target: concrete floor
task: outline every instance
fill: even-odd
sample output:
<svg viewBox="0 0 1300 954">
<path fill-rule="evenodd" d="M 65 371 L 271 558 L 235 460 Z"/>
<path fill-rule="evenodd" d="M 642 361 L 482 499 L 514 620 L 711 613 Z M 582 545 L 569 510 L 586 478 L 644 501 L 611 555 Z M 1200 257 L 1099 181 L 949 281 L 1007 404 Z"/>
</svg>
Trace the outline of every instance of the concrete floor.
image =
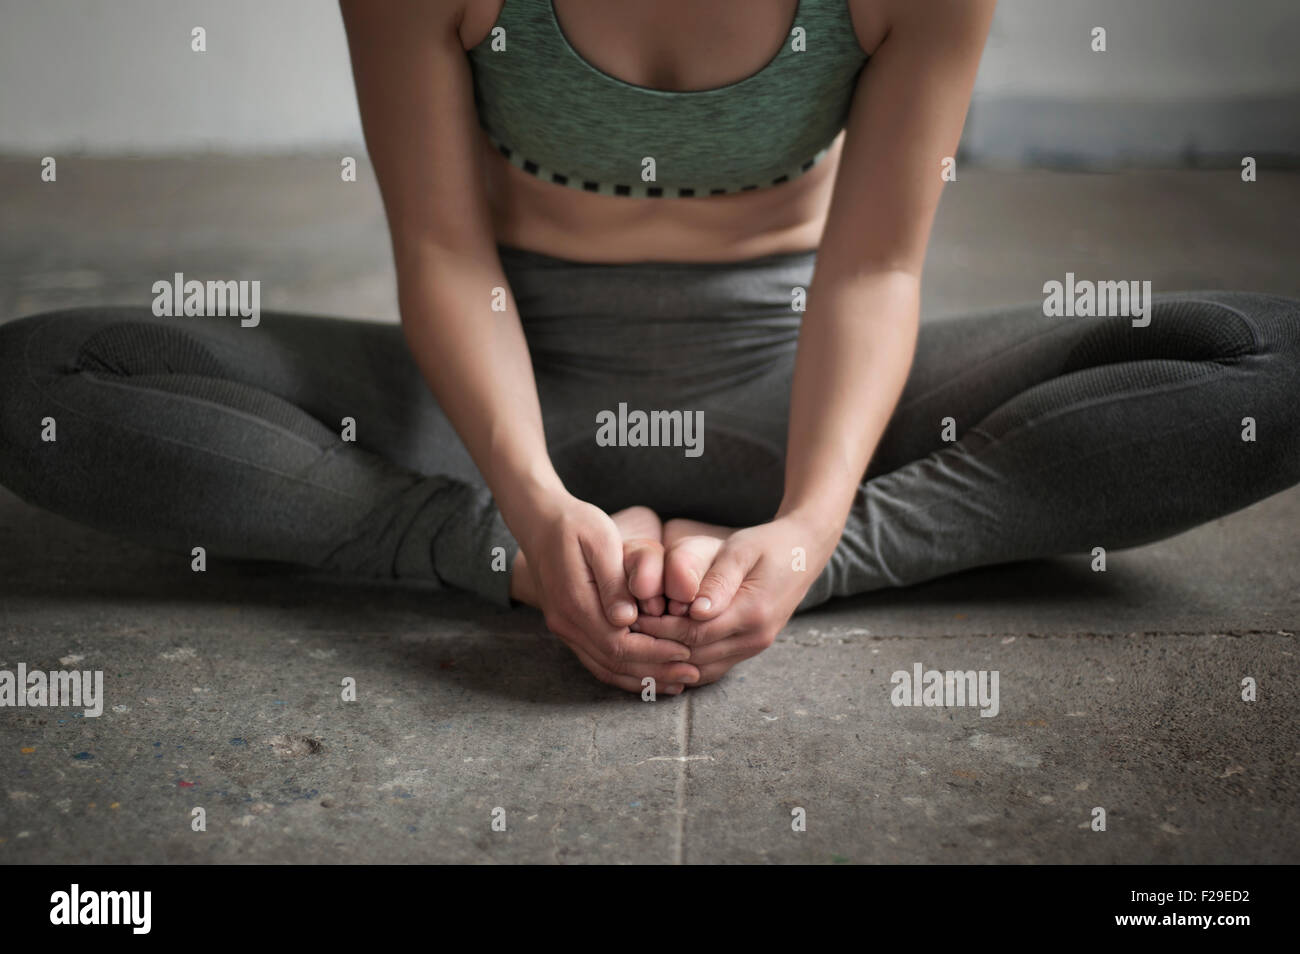
<svg viewBox="0 0 1300 954">
<path fill-rule="evenodd" d="M 775 646 L 716 685 L 650 704 L 594 682 L 530 610 L 504 612 L 406 587 L 351 585 L 270 566 L 213 565 L 199 577 L 174 560 L 35 510 L 0 489 L 0 667 L 104 669 L 108 698 L 103 717 L 88 720 L 66 709 L 0 709 L 0 862 L 530 861 L 629 862 L 1298 862 L 1296 634 L 1300 621 L 1300 487 L 1166 542 L 1110 555 L 1106 574 L 1092 573 L 1083 556 L 979 570 L 919 587 L 844 601 L 794 619 Z M 75 303 L 148 301 L 153 277 L 188 268 L 263 280 L 263 307 L 395 319 L 392 269 L 377 193 L 370 183 L 340 184 L 334 158 L 166 162 L 61 160 L 57 187 L 40 183 L 34 161 L 0 161 L 0 320 Z M 1242 287 L 1300 296 L 1300 175 L 1267 172 L 1248 186 L 1233 171 L 1094 175 L 963 171 L 939 214 L 924 293 L 927 318 L 1040 298 L 1042 281 L 1065 274 L 1150 278 L 1160 289 Z M 890 673 L 924 667 L 999 670 L 1001 711 L 892 707 Z M 359 702 L 339 701 L 343 677 L 356 678 Z M 1258 681 L 1258 701 L 1240 701 L 1243 677 Z M 190 830 L 193 807 L 206 809 L 207 832 Z M 1090 830 L 1093 807 L 1106 808 L 1107 831 Z M 807 831 L 791 831 L 793 808 L 806 809 Z M 506 832 L 492 831 L 492 810 L 505 808 Z"/>
</svg>

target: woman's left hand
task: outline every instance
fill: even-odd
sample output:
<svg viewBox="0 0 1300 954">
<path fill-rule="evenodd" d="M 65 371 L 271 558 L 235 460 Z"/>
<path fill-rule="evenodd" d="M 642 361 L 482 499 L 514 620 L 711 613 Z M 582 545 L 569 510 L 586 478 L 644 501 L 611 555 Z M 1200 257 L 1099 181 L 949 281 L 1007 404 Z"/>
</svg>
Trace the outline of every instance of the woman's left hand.
<svg viewBox="0 0 1300 954">
<path fill-rule="evenodd" d="M 632 629 L 656 637 L 676 640 L 692 648 L 689 662 L 700 670 L 699 685 L 716 681 L 735 665 L 771 646 L 828 560 L 840 535 L 795 516 L 784 516 L 762 525 L 735 531 L 723 543 L 703 577 L 686 616 L 649 616 L 641 613 Z"/>
</svg>

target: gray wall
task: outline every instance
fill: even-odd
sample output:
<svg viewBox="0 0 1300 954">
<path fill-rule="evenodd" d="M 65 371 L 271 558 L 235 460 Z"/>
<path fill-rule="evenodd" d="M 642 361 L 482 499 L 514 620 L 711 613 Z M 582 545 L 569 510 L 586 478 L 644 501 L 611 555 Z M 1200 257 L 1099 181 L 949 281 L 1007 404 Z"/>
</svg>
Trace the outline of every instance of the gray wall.
<svg viewBox="0 0 1300 954">
<path fill-rule="evenodd" d="M 43 0 L 0 0 L 0 151 L 15 153 L 74 151 L 97 153 L 284 152 L 359 147 L 360 131 L 341 22 L 334 0 Z M 1300 1 L 1282 0 L 1002 0 L 982 67 L 965 145 L 968 156 L 1004 161 L 1118 159 L 1169 161 L 1238 154 L 1247 144 L 1254 153 L 1300 156 Z M 207 29 L 208 53 L 190 52 L 190 29 L 197 24 Z M 1093 25 L 1108 29 L 1109 52 L 1088 49 Z"/>
<path fill-rule="evenodd" d="M 1201 162 L 1225 160 L 1235 165 L 1242 154 L 1298 159 L 1300 148 L 1300 0 L 1001 0 L 981 69 L 964 144 L 967 153 L 986 161 L 1073 162 Z M 1091 30 L 1098 25 L 1107 29 L 1107 52 L 1091 51 Z"/>
</svg>

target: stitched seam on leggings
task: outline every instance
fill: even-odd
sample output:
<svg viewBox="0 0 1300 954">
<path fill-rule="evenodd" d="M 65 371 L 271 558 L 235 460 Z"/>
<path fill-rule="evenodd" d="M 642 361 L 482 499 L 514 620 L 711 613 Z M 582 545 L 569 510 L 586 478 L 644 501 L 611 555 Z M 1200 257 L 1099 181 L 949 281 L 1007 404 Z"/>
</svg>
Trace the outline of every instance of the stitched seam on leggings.
<svg viewBox="0 0 1300 954">
<path fill-rule="evenodd" d="M 94 372 L 78 372 L 81 376 L 87 378 L 97 384 L 138 391 L 147 391 L 151 394 L 178 399 L 192 404 L 214 408 L 235 416 L 243 420 L 280 434 L 296 442 L 322 452 L 326 450 L 309 439 L 272 421 L 222 402 L 176 391 L 123 382 L 112 377 L 102 376 Z M 204 378 L 208 380 L 225 380 L 221 379 Z M 192 375 L 191 377 L 206 377 L 199 375 Z M 144 434 L 149 432 L 135 431 Z"/>
<path fill-rule="evenodd" d="M 357 497 L 297 475 L 280 471 L 261 462 L 238 457 L 183 440 L 136 429 L 115 418 L 99 417 L 63 403 L 36 385 L 37 392 L 52 404 L 67 410 L 72 414 L 87 420 L 121 428 L 135 434 L 172 445 L 192 449 L 220 459 L 236 462 L 276 476 L 351 500 L 362 500 Z M 153 390 L 123 384 L 100 378 L 95 378 L 95 383 L 126 388 L 138 391 L 147 390 L 155 394 L 182 398 L 200 404 L 208 404 L 237 415 L 282 433 L 284 429 L 225 405 L 171 392 Z M 292 432 L 285 432 L 296 439 L 324 453 L 330 453 L 334 449 L 322 449 Z"/>
<path fill-rule="evenodd" d="M 1140 438 L 1117 444 L 1108 444 L 1106 447 L 1080 457 L 1072 457 L 1066 460 L 1057 460 L 1038 468 L 1016 475 L 1022 477 L 1036 476 L 1050 470 L 1076 465 L 1081 462 L 1116 450 L 1150 442 L 1153 436 L 1147 435 Z M 1167 437 L 1198 429 L 1210 422 L 1236 420 L 1235 416 L 1229 417 L 1204 418 L 1185 427 L 1159 432 L 1156 437 Z M 962 491 L 926 506 L 909 508 L 904 514 L 922 513 L 969 495 L 973 491 Z M 881 475 L 880 479 L 889 475 Z M 994 445 L 990 444 L 985 449 Z"/>
<path fill-rule="evenodd" d="M 1071 321 L 1085 321 L 1094 319 L 1067 319 L 1066 323 L 1023 339 L 1012 348 L 986 358 L 971 366 L 955 378 L 950 378 L 928 391 L 909 399 L 906 403 L 899 406 L 898 410 L 903 410 L 983 368 L 991 362 L 1037 342 L 1045 335 L 1053 332 L 1062 333 L 1073 328 Z M 1254 322 L 1240 310 L 1232 306 L 1202 298 L 1177 298 L 1176 303 L 1192 302 L 1223 308 L 1236 314 L 1247 326 L 1252 336 L 1253 348 L 1252 354 L 1259 354 L 1262 349 L 1262 338 Z M 1236 363 L 1242 356 L 1236 355 L 1228 359 L 1196 359 L 1199 361 L 1223 364 Z M 959 318 L 951 320 L 968 320 Z"/>
<path fill-rule="evenodd" d="M 991 362 L 1009 355 L 1038 341 L 1044 336 L 1052 334 L 1060 334 L 1070 329 L 1070 325 L 1063 325 L 1046 329 L 1042 332 L 1023 339 L 1011 348 L 988 357 L 969 367 L 954 378 L 950 378 L 926 392 L 909 399 L 906 403 L 899 406 L 898 410 L 902 410 L 929 397 L 959 380 L 982 369 Z"/>
<path fill-rule="evenodd" d="M 1118 444 L 1112 444 L 1093 453 L 1063 461 L 1057 460 L 1019 476 L 1034 477 L 1046 472 L 1071 466 L 1111 451 L 1149 442 L 1150 436 Z M 951 504 L 970 495 L 973 491 L 960 491 L 931 504 L 902 511 L 902 515 L 909 515 L 927 512 L 941 506 Z M 1197 429 L 1208 421 L 1223 421 L 1234 420 L 1234 418 L 1222 417 L 1218 418 L 1204 419 L 1198 423 L 1170 431 L 1163 431 L 1157 436 L 1166 437 Z"/>
<path fill-rule="evenodd" d="M 981 429 L 978 424 L 969 429 L 985 436 L 990 442 L 983 450 L 1005 442 L 1030 428 L 1076 412 L 1140 396 L 1156 396 L 1174 392 L 1202 384 L 1205 378 L 1214 374 L 1214 368 L 1207 368 L 1205 372 L 1192 380 L 1169 384 L 1154 388 L 1121 391 L 1073 404 L 1067 407 L 1048 412 L 1019 424 L 1001 435 L 996 437 Z M 1215 364 L 1215 362 L 1187 362 L 1197 364 Z"/>
<path fill-rule="evenodd" d="M 356 543 L 358 537 L 354 535 L 343 540 L 325 556 L 323 565 L 327 566 L 336 558 L 338 554 Z M 392 578 L 399 578 L 396 569 L 400 554 L 400 546 L 394 551 L 387 567 L 388 576 Z M 381 532 L 373 535 L 379 539 L 383 539 L 394 526 L 399 516 L 399 513 L 391 513 Z M 434 574 L 440 584 L 446 586 L 445 582 L 431 558 L 430 564 Z M 432 534 L 431 543 L 435 541 L 444 524 L 440 524 L 437 530 Z M 362 523 L 364 527 L 364 518 Z"/>
<path fill-rule="evenodd" d="M 168 391 L 124 383 L 109 376 L 78 369 L 75 373 L 91 380 L 97 384 L 149 392 L 153 394 L 173 396 L 197 404 L 215 407 L 282 434 L 296 441 L 323 452 L 322 448 L 298 434 L 273 423 L 226 404 L 173 391 Z M 31 370 L 31 363 L 28 352 L 40 328 L 28 337 L 24 351 L 22 366 L 27 375 L 27 383 L 44 399 L 57 406 L 92 420 L 112 423 L 134 433 L 152 437 L 157 436 L 134 428 L 119 421 L 97 417 L 59 401 L 47 390 L 41 387 Z M 187 446 L 192 446 L 179 441 L 173 442 Z M 194 377 L 206 377 L 201 374 Z"/>
</svg>

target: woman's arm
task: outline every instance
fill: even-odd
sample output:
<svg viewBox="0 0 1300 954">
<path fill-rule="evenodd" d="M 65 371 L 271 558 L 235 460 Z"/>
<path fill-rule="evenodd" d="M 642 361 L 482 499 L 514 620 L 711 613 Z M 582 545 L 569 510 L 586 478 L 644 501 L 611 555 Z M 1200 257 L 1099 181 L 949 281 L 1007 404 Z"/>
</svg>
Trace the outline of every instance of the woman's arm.
<svg viewBox="0 0 1300 954">
<path fill-rule="evenodd" d="M 728 668 L 770 646 L 834 551 L 859 484 L 900 395 L 912 362 L 918 324 L 921 269 L 942 186 L 942 160 L 955 154 L 996 0 L 932 0 L 896 3 L 887 34 L 861 75 L 850 112 L 842 157 L 799 340 L 793 384 L 784 497 L 774 521 L 730 535 L 702 581 L 688 617 L 641 618 L 636 628 L 687 643 L 706 683 L 720 677 Z M 797 546 L 806 554 L 806 571 L 794 572 L 791 553 Z"/>
<path fill-rule="evenodd" d="M 904 386 L 912 361 L 918 327 L 921 274 L 932 224 L 942 190 L 942 161 L 955 156 L 995 0 L 940 0 L 936 2 L 901 4 L 887 35 L 861 76 L 847 126 L 844 150 L 801 331 L 794 374 L 784 498 L 778 516 L 795 516 L 838 539 L 861 479 Z"/>
<path fill-rule="evenodd" d="M 508 294 L 505 311 L 492 311 L 493 288 L 509 289 L 496 251 L 481 174 L 472 84 L 459 33 L 459 2 L 403 3 L 386 0 L 343 0 L 342 7 L 366 140 L 383 198 L 395 256 L 402 327 L 412 352 L 429 385 L 489 485 L 508 525 L 522 524 L 524 516 L 564 490 L 549 462 L 530 357 L 515 304 Z"/>
<path fill-rule="evenodd" d="M 458 33 L 463 1 L 340 0 L 366 140 L 384 201 L 396 265 L 402 328 L 418 367 L 485 479 L 509 529 L 528 558 L 548 624 L 600 678 L 640 691 L 640 677 L 650 674 L 662 682 L 681 682 L 682 668 L 663 665 L 683 654 L 682 646 L 627 632 L 636 614 L 623 570 L 622 541 L 613 521 L 598 509 L 567 494 L 549 458 L 531 360 L 520 319 L 497 253 L 480 164 L 483 160 L 468 59 Z M 492 308 L 504 293 L 505 310 Z"/>
</svg>

